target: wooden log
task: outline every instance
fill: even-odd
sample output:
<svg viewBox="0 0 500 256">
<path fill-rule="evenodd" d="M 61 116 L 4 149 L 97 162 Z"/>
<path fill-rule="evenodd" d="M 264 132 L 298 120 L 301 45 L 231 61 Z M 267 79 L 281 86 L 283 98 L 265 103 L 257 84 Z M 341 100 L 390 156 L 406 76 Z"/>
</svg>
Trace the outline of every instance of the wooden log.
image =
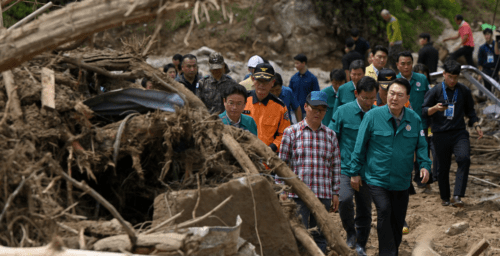
<svg viewBox="0 0 500 256">
<path fill-rule="evenodd" d="M 245 133 L 241 136 L 243 140 L 248 141 L 256 154 L 265 159 L 267 163 L 274 171 L 279 176 L 286 179 L 284 180 L 287 185 L 291 186 L 293 192 L 301 198 L 315 217 L 318 223 L 318 225 L 325 237 L 328 243 L 330 248 L 340 255 L 349 255 L 350 251 L 345 242 L 341 237 L 338 229 L 330 219 L 327 211 L 324 206 L 310 189 L 297 176 L 270 148 L 252 134 Z M 238 128 L 227 125 L 224 132 L 231 133 L 238 133 Z"/>
<path fill-rule="evenodd" d="M 490 244 L 489 243 L 486 239 L 484 239 L 480 241 L 480 242 L 473 246 L 467 255 L 468 256 L 478 256 L 488 248 Z"/>
<path fill-rule="evenodd" d="M 0 32 L 0 72 L 11 69 L 45 51 L 52 50 L 63 44 L 88 37 L 95 33 L 114 27 L 129 24 L 148 21 L 153 19 L 159 14 L 157 11 L 162 0 L 143 0 L 139 1 L 121 0 L 88 0 L 86 1 L 71 3 L 60 9 L 54 11 L 48 14 L 44 14 L 38 19 L 13 30 Z M 124 16 L 133 5 L 136 5 L 132 13 L 126 17 Z M 162 9 L 163 14 L 167 12 L 171 8 L 167 7 Z"/>
<path fill-rule="evenodd" d="M 236 159 L 246 173 L 251 174 L 259 174 L 259 172 L 251 160 L 245 152 L 239 143 L 229 134 L 223 134 L 222 141 L 223 143 L 229 150 Z"/>
<path fill-rule="evenodd" d="M 66 57 L 62 57 L 60 61 L 61 62 L 62 62 L 70 63 L 77 66 L 94 72 L 111 78 L 120 79 L 135 79 L 140 78 L 144 76 L 142 70 L 135 70 L 131 72 L 128 72 L 120 74 L 115 74 L 108 71 L 92 65 L 87 64 L 80 60 L 80 61 L 72 58 Z"/>
<path fill-rule="evenodd" d="M 11 102 L 10 103 L 9 112 L 13 119 L 17 120 L 22 118 L 23 115 L 19 98 L 17 92 L 17 90 L 14 84 L 14 80 L 12 72 L 9 70 L 2 73 L 8 97 Z"/>
<path fill-rule="evenodd" d="M 44 106 L 48 107 L 52 109 L 55 109 L 55 78 L 54 71 L 48 68 L 43 67 L 45 68 L 42 68 L 42 88 L 43 86 L 41 98 L 42 106 Z"/>
<path fill-rule="evenodd" d="M 0 254 L 4 256 L 17 256 L 21 255 L 40 256 L 44 256 L 48 255 L 57 256 L 101 256 L 101 255 L 108 256 L 141 256 L 137 254 L 123 253 L 102 252 L 96 251 L 82 250 L 68 249 L 61 246 L 62 242 L 53 242 L 48 245 L 43 247 L 21 248 L 12 248 L 8 247 L 0 246 Z"/>
<path fill-rule="evenodd" d="M 290 222 L 290 225 L 295 237 L 307 250 L 311 256 L 323 256 L 325 255 L 317 245 L 313 238 L 311 237 L 305 228 L 297 224 Z"/>
</svg>

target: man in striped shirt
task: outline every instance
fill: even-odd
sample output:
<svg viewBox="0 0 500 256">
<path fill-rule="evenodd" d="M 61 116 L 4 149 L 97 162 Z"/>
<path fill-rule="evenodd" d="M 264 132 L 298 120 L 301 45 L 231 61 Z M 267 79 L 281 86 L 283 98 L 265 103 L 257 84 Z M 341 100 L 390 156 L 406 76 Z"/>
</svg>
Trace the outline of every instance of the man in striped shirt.
<svg viewBox="0 0 500 256">
<path fill-rule="evenodd" d="M 309 188 L 314 192 L 316 196 L 324 205 L 327 210 L 332 206 L 335 212 L 338 208 L 339 202 L 338 196 L 340 187 L 340 152 L 335 132 L 322 124 L 322 121 L 327 109 L 327 94 L 321 91 L 313 91 L 307 96 L 304 108 L 306 115 L 305 119 L 300 122 L 285 129 L 283 136 L 279 153 L 280 157 Z M 305 204 L 297 195 L 290 193 L 288 196 L 293 198 L 299 207 L 298 213 L 302 216 L 303 223 L 307 229 L 315 227 L 317 223 L 314 216 L 310 211 Z M 315 241 L 320 249 L 326 252 L 327 241 L 321 232 L 313 232 L 312 234 Z"/>
</svg>

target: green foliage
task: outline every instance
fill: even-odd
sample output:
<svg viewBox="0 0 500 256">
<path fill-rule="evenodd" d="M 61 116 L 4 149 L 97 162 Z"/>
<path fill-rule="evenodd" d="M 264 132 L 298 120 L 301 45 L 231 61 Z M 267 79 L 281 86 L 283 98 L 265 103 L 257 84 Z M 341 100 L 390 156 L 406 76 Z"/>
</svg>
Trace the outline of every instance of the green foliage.
<svg viewBox="0 0 500 256">
<path fill-rule="evenodd" d="M 245 26 L 245 32 L 240 36 L 243 40 L 244 39 L 246 38 L 252 26 L 253 21 L 255 16 L 255 13 L 257 9 L 260 4 L 256 4 L 251 7 L 245 8 L 240 8 L 238 4 L 233 4 L 230 8 L 234 14 L 237 22 L 240 22 L 244 20 L 246 21 Z"/>
<path fill-rule="evenodd" d="M 175 19 L 173 21 L 169 20 L 168 19 L 165 23 L 165 27 L 167 31 L 174 31 L 181 27 L 185 26 L 189 24 L 191 20 L 191 11 L 189 10 L 182 10 L 178 12 L 177 11 Z"/>
<path fill-rule="evenodd" d="M 399 20 L 403 37 L 404 48 L 414 50 L 418 49 L 417 41 L 418 35 L 422 32 L 427 32 L 434 36 L 439 35 L 444 27 L 441 22 L 433 18 L 429 11 L 435 12 L 437 14 L 450 20 L 451 24 L 455 24 L 453 20 L 455 15 L 461 13 L 462 9 L 458 0 L 393 0 L 389 1 L 381 0 L 355 0 L 351 1 L 337 0 L 313 0 L 316 5 L 316 10 L 327 24 L 329 24 L 333 27 L 340 27 L 345 37 L 349 36 L 350 29 L 356 27 L 361 31 L 361 35 L 370 41 L 371 45 L 388 45 L 387 40 L 386 26 L 387 24 L 380 15 L 381 10 L 386 9 Z M 497 1 L 495 0 L 486 0 L 489 1 Z"/>
</svg>

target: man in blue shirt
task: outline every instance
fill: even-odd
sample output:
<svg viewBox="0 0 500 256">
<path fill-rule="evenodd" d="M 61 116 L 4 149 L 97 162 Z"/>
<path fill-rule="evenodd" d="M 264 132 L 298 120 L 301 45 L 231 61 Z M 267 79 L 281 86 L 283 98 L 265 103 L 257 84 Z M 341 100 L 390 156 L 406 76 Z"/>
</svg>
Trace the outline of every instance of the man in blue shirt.
<svg viewBox="0 0 500 256">
<path fill-rule="evenodd" d="M 283 86 L 283 80 L 280 74 L 276 72 L 275 77 L 275 82 L 270 92 L 274 95 L 276 96 L 284 102 L 288 110 L 288 112 L 290 120 L 293 120 L 291 112 L 294 111 L 296 119 L 296 122 L 292 122 L 295 123 L 300 122 L 302 119 L 302 112 L 300 107 L 299 109 L 299 105 L 291 89 L 285 86 Z"/>
<path fill-rule="evenodd" d="M 307 68 L 307 58 L 304 54 L 299 54 L 294 57 L 294 62 L 295 68 L 299 71 L 290 79 L 289 87 L 293 92 L 301 108 L 303 116 L 305 116 L 304 106 L 306 102 L 306 98 L 311 91 L 320 91 L 318 80 Z"/>
<path fill-rule="evenodd" d="M 493 33 L 491 29 L 487 28 L 483 32 L 486 42 L 479 48 L 478 55 L 478 61 L 479 69 L 488 76 L 493 77 L 493 73 L 498 60 L 498 56 L 499 52 L 498 47 L 495 42 L 492 38 L 492 33 Z M 491 91 L 491 84 L 485 79 L 484 84 L 487 89 Z"/>
<path fill-rule="evenodd" d="M 339 89 L 340 86 L 344 84 L 346 79 L 345 72 L 341 69 L 333 69 L 330 73 L 331 86 L 327 86 L 329 87 L 323 89 L 322 91 L 326 93 L 328 97 L 327 102 L 328 104 L 327 111 L 324 118 L 323 119 L 322 123 L 327 126 L 329 125 L 332 119 L 334 112 L 335 103 L 337 98 L 337 93 Z"/>
</svg>

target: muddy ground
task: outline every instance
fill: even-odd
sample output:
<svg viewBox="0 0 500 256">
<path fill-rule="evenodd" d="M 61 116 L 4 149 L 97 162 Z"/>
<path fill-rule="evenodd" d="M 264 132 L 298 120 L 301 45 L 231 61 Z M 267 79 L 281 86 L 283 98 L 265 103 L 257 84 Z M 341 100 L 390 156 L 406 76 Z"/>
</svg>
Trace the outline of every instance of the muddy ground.
<svg viewBox="0 0 500 256">
<path fill-rule="evenodd" d="M 410 227 L 410 233 L 404 236 L 399 252 L 401 256 L 411 256 L 418 242 L 430 237 L 432 249 L 440 255 L 447 256 L 466 255 L 472 247 L 484 238 L 490 242 L 490 246 L 483 255 L 500 255 L 500 188 L 469 178 L 466 195 L 463 200 L 467 205 L 463 208 L 457 208 L 452 206 L 442 207 L 439 195 L 439 188 L 437 183 L 431 184 L 431 193 L 424 193 L 423 189 L 416 188 L 417 194 L 411 195 L 406 219 Z M 367 248 L 367 255 L 378 255 L 378 240 L 376 226 L 376 215 L 375 206 L 373 204 L 372 228 Z M 498 164 L 487 163 L 481 164 L 474 161 L 469 172 L 474 173 L 481 173 L 485 170 L 498 171 Z M 446 235 L 446 231 L 452 224 L 467 221 L 470 227 L 462 233 L 452 236 Z M 499 178 L 477 175 L 481 178 L 499 184 Z M 331 213 L 333 221 L 341 225 L 339 213 Z M 450 173 L 450 182 L 453 190 L 455 174 Z M 457 166 L 453 164 L 451 170 L 456 170 Z M 341 236 L 346 237 L 344 230 Z"/>
</svg>

